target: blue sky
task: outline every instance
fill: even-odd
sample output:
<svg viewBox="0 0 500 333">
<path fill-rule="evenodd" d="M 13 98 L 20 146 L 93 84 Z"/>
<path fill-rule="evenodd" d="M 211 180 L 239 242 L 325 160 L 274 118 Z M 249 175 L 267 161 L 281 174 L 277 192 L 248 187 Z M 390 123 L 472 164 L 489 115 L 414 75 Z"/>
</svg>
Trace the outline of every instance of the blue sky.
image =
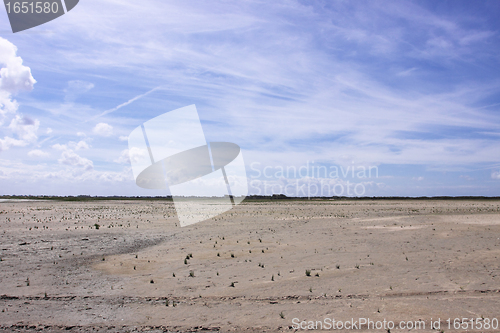
<svg viewBox="0 0 500 333">
<path fill-rule="evenodd" d="M 195 103 L 208 141 L 236 142 L 242 149 L 253 194 L 262 191 L 265 184 L 275 185 L 274 193 L 287 184 L 310 183 L 350 186 L 346 183 L 363 185 L 363 196 L 500 195 L 500 3 L 496 1 L 209 1 L 170 1 L 82 0 L 71 12 L 49 23 L 15 34 L 11 32 L 5 9 L 0 8 L 0 63 L 2 78 L 0 84 L 0 194 L 101 195 L 163 195 L 162 191 L 143 190 L 135 185 L 127 155 L 127 136 L 138 125 L 162 113 Z M 296 169 L 308 165 L 342 169 L 377 167 L 378 173 L 369 177 L 298 177 L 276 174 L 281 168 Z M 267 166 L 274 176 L 264 178 L 261 172 Z"/>
</svg>

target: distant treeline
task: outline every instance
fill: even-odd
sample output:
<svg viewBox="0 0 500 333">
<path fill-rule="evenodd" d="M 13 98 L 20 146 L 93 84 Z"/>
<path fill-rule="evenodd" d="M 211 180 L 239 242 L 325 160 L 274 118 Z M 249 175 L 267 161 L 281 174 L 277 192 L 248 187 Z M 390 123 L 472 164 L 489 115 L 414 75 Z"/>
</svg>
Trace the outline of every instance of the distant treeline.
<svg viewBox="0 0 500 333">
<path fill-rule="evenodd" d="M 418 197 L 387 196 L 388 197 L 348 197 L 344 196 L 322 197 L 291 197 L 281 194 L 275 194 L 271 196 L 251 195 L 246 197 L 244 201 L 262 201 L 285 200 L 305 201 L 310 200 L 334 200 L 357 201 L 380 200 L 499 200 L 500 197 L 472 196 L 440 196 L 428 197 L 424 196 Z M 91 196 L 87 195 L 71 196 L 51 196 L 41 195 L 37 196 L 27 195 L 2 195 L 0 199 L 48 200 L 63 201 L 86 201 L 119 200 L 155 201 L 172 201 L 172 196 Z"/>
<path fill-rule="evenodd" d="M 500 197 L 471 196 L 439 196 L 429 197 L 425 196 L 415 197 L 391 196 L 386 196 L 384 197 L 380 196 L 366 197 L 368 196 L 360 197 L 334 196 L 330 197 L 291 197 L 281 194 L 274 194 L 276 195 L 269 196 L 253 195 L 247 196 L 245 200 L 352 200 L 357 201 L 380 200 L 499 200 Z"/>
<path fill-rule="evenodd" d="M 26 195 L 5 195 L 0 197 L 0 199 L 10 199 L 33 200 L 45 200 L 68 201 L 85 201 L 116 200 L 122 200 L 157 201 L 172 201 L 172 196 L 108 196 L 91 196 L 87 195 L 71 196 L 50 196 L 42 195 L 38 196 Z"/>
</svg>

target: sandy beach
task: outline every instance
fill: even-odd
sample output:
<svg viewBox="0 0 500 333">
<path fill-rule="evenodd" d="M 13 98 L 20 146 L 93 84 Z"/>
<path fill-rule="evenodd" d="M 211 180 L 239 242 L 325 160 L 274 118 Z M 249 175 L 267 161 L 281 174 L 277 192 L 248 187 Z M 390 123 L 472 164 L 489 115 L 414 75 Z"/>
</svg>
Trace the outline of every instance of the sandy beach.
<svg viewBox="0 0 500 333">
<path fill-rule="evenodd" d="M 440 330 L 449 331 L 446 320 L 458 318 L 474 318 L 483 323 L 500 316 L 500 200 L 311 200 L 247 201 L 221 216 L 183 228 L 178 227 L 173 203 L 164 201 L 124 201 L 75 202 L 49 201 L 5 201 L 0 203 L 0 331 L 32 332 L 43 329 L 48 331 L 105 332 L 153 331 L 162 332 L 276 332 L 296 330 L 297 322 L 324 321 L 325 317 L 345 322 L 365 318 L 375 321 L 411 322 L 422 321 L 426 326 L 418 331 L 432 331 L 430 321 L 440 321 Z M 371 331 L 366 326 L 357 331 Z M 499 331 L 492 328 L 477 331 Z M 396 328 L 390 331 L 409 331 Z"/>
</svg>

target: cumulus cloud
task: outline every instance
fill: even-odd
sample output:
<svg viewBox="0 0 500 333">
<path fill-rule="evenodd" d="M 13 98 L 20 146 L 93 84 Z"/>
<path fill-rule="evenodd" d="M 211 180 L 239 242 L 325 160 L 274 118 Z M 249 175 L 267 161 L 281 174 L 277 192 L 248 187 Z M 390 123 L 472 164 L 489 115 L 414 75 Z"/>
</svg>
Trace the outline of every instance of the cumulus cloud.
<svg viewBox="0 0 500 333">
<path fill-rule="evenodd" d="M 82 140 L 77 143 L 74 143 L 74 146 L 73 146 L 75 150 L 85 150 L 90 148 L 90 147 L 87 142 L 86 142 Z M 73 142 L 70 143 L 73 144 Z"/>
<path fill-rule="evenodd" d="M 67 145 L 61 144 L 56 144 L 52 145 L 52 148 L 58 150 L 66 150 L 68 149 Z"/>
<path fill-rule="evenodd" d="M 118 158 L 113 161 L 120 164 L 128 164 L 130 163 L 129 150 L 130 149 L 127 149 L 123 150 Z"/>
<path fill-rule="evenodd" d="M 37 138 L 37 131 L 40 124 L 38 120 L 34 120 L 30 118 L 25 116 L 21 117 L 22 116 L 17 115 L 11 122 L 8 127 L 17 137 L 18 139 L 7 136 L 4 137 L 4 139 L 0 139 L 0 151 L 6 150 L 12 147 L 23 147 L 28 145 L 28 144 L 36 142 Z"/>
<path fill-rule="evenodd" d="M 143 160 L 143 158 L 149 154 L 147 150 L 141 149 L 136 147 L 132 147 L 130 150 L 128 149 L 123 150 L 118 158 L 114 160 L 114 162 L 122 164 L 130 164 L 131 162 L 132 161 L 137 162 Z"/>
<path fill-rule="evenodd" d="M 59 164 L 61 164 L 75 167 L 78 169 L 74 170 L 78 172 L 85 171 L 90 171 L 94 169 L 93 162 L 90 160 L 77 154 L 75 151 L 89 149 L 90 147 L 87 142 L 83 141 L 77 142 L 71 141 L 66 144 L 55 144 L 50 147 L 56 150 L 62 151 L 61 156 L 58 160 Z"/>
<path fill-rule="evenodd" d="M 15 113 L 18 108 L 18 103 L 12 99 L 13 95 L 21 91 L 31 91 L 36 81 L 31 74 L 31 71 L 29 67 L 23 65 L 21 57 L 17 56 L 17 47 L 6 39 L 0 37 L 0 120 L 0 124 L 2 124 L 5 117 L 8 113 Z"/>
<path fill-rule="evenodd" d="M 130 150 L 127 150 L 129 155 L 129 163 L 131 161 L 135 163 L 143 160 L 144 157 L 149 155 L 148 151 L 144 149 L 141 149 L 136 147 L 132 147 Z"/>
<path fill-rule="evenodd" d="M 85 150 L 90 149 L 91 146 L 85 141 L 82 140 L 78 142 L 71 141 L 66 144 L 55 144 L 50 147 L 54 149 L 63 151 L 72 149 L 75 150 Z"/>
<path fill-rule="evenodd" d="M 45 157 L 49 156 L 49 153 L 45 152 L 41 150 L 36 149 L 29 152 L 28 151 L 28 156 L 33 157 Z"/>
<path fill-rule="evenodd" d="M 18 138 L 29 143 L 34 143 L 37 139 L 37 131 L 39 127 L 40 123 L 38 120 L 34 120 L 26 116 L 22 117 L 18 115 L 10 122 L 9 129 L 18 136 Z"/>
<path fill-rule="evenodd" d="M 9 137 L 5 136 L 4 139 L 0 139 L 0 151 L 6 150 L 12 147 L 22 147 L 27 145 L 27 142 L 23 141 L 24 140 L 19 140 Z"/>
<path fill-rule="evenodd" d="M 22 59 L 17 54 L 17 47 L 6 39 L 0 37 L 0 125 L 2 125 L 6 119 L 8 114 L 15 114 L 19 106 L 17 102 L 12 97 L 17 93 L 23 91 L 31 91 L 36 81 L 32 76 L 30 68 L 23 65 Z M 17 137 L 6 136 L 0 140 L 0 151 L 6 150 L 12 147 L 23 147 L 37 140 L 37 131 L 40 124 L 38 120 L 34 120 L 28 117 L 16 115 L 11 121 L 8 128 Z"/>
<path fill-rule="evenodd" d="M 16 112 L 18 108 L 18 104 L 16 100 L 11 100 L 11 94 L 5 91 L 0 90 L 0 125 L 2 125 L 5 117 L 7 114 Z"/>
<path fill-rule="evenodd" d="M 4 67 L 0 69 L 0 90 L 10 92 L 8 93 L 14 94 L 20 91 L 31 91 L 36 81 L 32 76 L 30 68 L 23 65 L 22 57 L 16 56 L 17 51 L 17 47 L 7 40 L 0 37 L 0 62 Z"/>
<path fill-rule="evenodd" d="M 112 135 L 113 127 L 110 125 L 106 123 L 99 123 L 94 127 L 93 132 L 98 135 L 108 137 Z"/>
<path fill-rule="evenodd" d="M 72 150 L 70 149 L 69 149 L 62 151 L 61 158 L 57 160 L 61 164 L 77 167 L 81 168 L 86 171 L 93 170 L 93 163 L 92 161 L 77 154 Z"/>
</svg>

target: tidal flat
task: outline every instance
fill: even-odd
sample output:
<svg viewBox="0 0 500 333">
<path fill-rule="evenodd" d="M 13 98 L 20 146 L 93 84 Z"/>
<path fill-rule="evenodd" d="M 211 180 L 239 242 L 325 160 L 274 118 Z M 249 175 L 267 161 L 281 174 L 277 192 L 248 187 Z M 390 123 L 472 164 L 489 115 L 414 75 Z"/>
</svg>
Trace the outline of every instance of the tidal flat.
<svg viewBox="0 0 500 333">
<path fill-rule="evenodd" d="M 58 201 L 5 201 L 0 204 L 0 331 L 34 332 L 40 330 L 52 332 L 126 332 L 139 331 L 172 332 L 271 332 L 294 331 L 293 318 L 307 322 L 332 318 L 345 321 L 358 318 L 399 322 L 422 320 L 428 324 L 421 332 L 432 331 L 428 322 L 440 320 L 446 332 L 447 318 L 475 318 L 480 322 L 500 316 L 500 200 L 250 200 L 219 216 L 187 227 L 179 228 L 173 202 L 160 200 Z"/>
</svg>

